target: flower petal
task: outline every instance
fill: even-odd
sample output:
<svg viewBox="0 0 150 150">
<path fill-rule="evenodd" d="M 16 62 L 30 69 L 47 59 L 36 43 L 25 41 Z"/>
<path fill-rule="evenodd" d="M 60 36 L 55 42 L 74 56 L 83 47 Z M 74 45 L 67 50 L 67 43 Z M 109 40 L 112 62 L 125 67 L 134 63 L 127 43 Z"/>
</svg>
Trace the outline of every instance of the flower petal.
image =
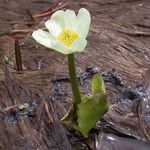
<svg viewBox="0 0 150 150">
<path fill-rule="evenodd" d="M 35 31 L 32 33 L 33 38 L 39 43 L 44 46 L 49 47 L 47 48 L 51 48 L 51 40 L 53 40 L 53 37 L 47 32 L 40 29 Z"/>
<path fill-rule="evenodd" d="M 51 20 L 47 20 L 45 23 L 46 28 L 47 28 L 52 36 L 56 37 L 61 33 L 62 29 L 61 24 L 59 22 Z"/>
<path fill-rule="evenodd" d="M 56 12 L 52 14 L 51 19 L 51 20 L 56 22 L 60 24 L 63 29 L 64 29 L 65 25 L 64 21 L 63 17 L 64 19 L 64 13 L 66 13 L 62 10 L 60 10 L 56 11 Z"/>
<path fill-rule="evenodd" d="M 91 17 L 89 11 L 84 8 L 81 8 L 78 13 L 77 16 L 78 30 L 79 34 L 83 37 L 86 38 L 88 34 L 91 21 Z"/>
<path fill-rule="evenodd" d="M 65 29 L 71 29 L 75 31 L 77 31 L 77 18 L 75 12 L 71 10 L 66 10 L 64 15 Z"/>
<path fill-rule="evenodd" d="M 75 40 L 72 44 L 70 48 L 72 52 L 80 52 L 84 51 L 85 47 L 86 47 L 87 43 L 86 39 L 82 38 L 79 38 Z"/>
<path fill-rule="evenodd" d="M 42 36 L 46 38 L 51 38 L 49 39 L 53 38 L 50 34 L 50 33 L 45 31 L 41 29 L 39 29 L 33 32 L 36 32 Z"/>
<path fill-rule="evenodd" d="M 51 48 L 55 50 L 56 50 L 56 51 L 61 53 L 67 55 L 72 53 L 69 48 L 66 47 L 62 42 L 56 41 L 52 41 L 51 45 L 52 43 Z"/>
<path fill-rule="evenodd" d="M 55 40 L 54 37 L 53 37 L 47 32 L 40 29 L 35 31 L 32 33 L 33 38 L 39 43 L 44 46 L 48 48 L 56 50 L 56 51 L 61 53 L 67 55 L 71 53 L 72 53 L 69 48 L 68 48 L 61 42 Z"/>
</svg>

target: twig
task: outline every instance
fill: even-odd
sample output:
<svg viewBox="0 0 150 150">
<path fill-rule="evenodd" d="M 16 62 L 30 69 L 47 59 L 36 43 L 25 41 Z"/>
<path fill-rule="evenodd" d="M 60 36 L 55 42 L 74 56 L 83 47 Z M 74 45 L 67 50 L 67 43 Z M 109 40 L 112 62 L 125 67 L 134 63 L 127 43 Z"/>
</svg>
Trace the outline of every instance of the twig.
<svg viewBox="0 0 150 150">
<path fill-rule="evenodd" d="M 68 5 L 68 1 L 66 1 L 60 0 L 62 1 L 58 1 L 58 2 L 53 4 L 52 6 L 41 13 L 36 15 L 33 15 L 34 18 L 43 17 L 45 17 L 52 14 L 54 12 L 58 10 L 63 8 Z"/>
<path fill-rule="evenodd" d="M 49 120 L 48 123 L 53 123 L 53 119 L 49 111 L 48 104 L 47 100 L 46 102 L 45 100 L 44 107 L 45 105 L 45 110 L 47 114 Z"/>
<path fill-rule="evenodd" d="M 11 35 L 8 37 L 10 37 L 16 40 L 16 39 L 19 40 L 23 39 L 24 37 L 25 36 L 17 35 Z"/>
<path fill-rule="evenodd" d="M 21 53 L 19 44 L 18 39 L 15 39 L 15 53 L 16 63 L 16 67 L 17 71 L 22 71 L 22 64 Z"/>
<path fill-rule="evenodd" d="M 27 12 L 30 18 L 30 21 L 36 21 L 33 16 L 29 9 L 26 9 Z"/>
<path fill-rule="evenodd" d="M 17 103 L 16 105 L 12 105 L 3 109 L 4 112 L 7 112 L 13 110 L 18 107 Z"/>
<path fill-rule="evenodd" d="M 25 104 L 17 104 L 9 106 L 1 110 L 0 111 L 0 112 L 4 112 L 3 113 L 16 109 L 14 108 L 19 108 L 19 110 L 26 109 L 30 106 L 29 105 L 28 103 L 23 103 Z"/>
<path fill-rule="evenodd" d="M 19 34 L 25 34 L 32 31 L 31 29 L 21 29 L 17 30 L 13 30 L 4 32 L 1 31 L 0 36 L 8 35 Z"/>
</svg>

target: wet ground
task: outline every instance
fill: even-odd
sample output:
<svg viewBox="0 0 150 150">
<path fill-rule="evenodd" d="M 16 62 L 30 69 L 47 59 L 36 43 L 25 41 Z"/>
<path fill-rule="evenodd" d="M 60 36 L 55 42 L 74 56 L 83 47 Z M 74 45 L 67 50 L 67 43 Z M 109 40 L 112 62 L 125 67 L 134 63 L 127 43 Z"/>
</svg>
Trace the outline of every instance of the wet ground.
<svg viewBox="0 0 150 150">
<path fill-rule="evenodd" d="M 0 92 L 0 149 L 5 150 L 46 150 L 50 149 L 54 150 L 89 149 L 111 150 L 130 149 L 148 150 L 150 146 L 150 71 L 149 67 L 150 59 L 150 1 L 146 0 L 75 0 L 70 1 L 42 0 L 29 0 L 25 1 L 9 0 L 2 0 L 0 4 Z M 77 10 L 82 7 L 88 8 L 92 15 L 92 23 L 88 39 L 88 45 L 84 53 L 76 55 L 78 77 L 82 93 L 90 92 L 89 80 L 96 73 L 102 74 L 106 82 L 109 99 L 111 105 L 110 109 L 91 131 L 88 138 L 81 137 L 81 134 L 73 130 L 68 129 L 60 122 L 60 118 L 63 116 L 70 106 L 70 102 L 67 98 L 72 96 L 71 94 L 66 57 L 54 51 L 50 51 L 37 43 L 32 39 L 31 34 L 35 29 L 44 27 L 44 22 L 52 13 L 58 9 L 72 9 Z M 23 71 L 18 71 L 18 65 L 15 60 L 15 52 L 19 47 L 21 50 L 22 65 Z M 16 44 L 18 39 L 20 46 Z"/>
</svg>

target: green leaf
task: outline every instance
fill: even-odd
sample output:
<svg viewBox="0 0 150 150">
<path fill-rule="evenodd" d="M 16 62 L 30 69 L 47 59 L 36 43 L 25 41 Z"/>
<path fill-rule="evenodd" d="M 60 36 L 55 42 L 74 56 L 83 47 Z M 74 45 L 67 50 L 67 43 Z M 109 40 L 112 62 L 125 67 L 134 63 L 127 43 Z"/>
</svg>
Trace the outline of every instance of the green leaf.
<svg viewBox="0 0 150 150">
<path fill-rule="evenodd" d="M 92 90 L 92 92 L 93 94 L 102 93 L 106 94 L 106 90 L 104 81 L 102 76 L 98 74 L 94 75 L 94 76 L 91 82 Z"/>
<path fill-rule="evenodd" d="M 61 122 L 67 126 L 68 127 L 78 130 L 77 121 L 75 118 L 75 114 L 74 105 L 72 104 L 70 108 L 63 118 L 62 117 Z"/>
<path fill-rule="evenodd" d="M 109 105 L 109 103 L 107 99 L 107 96 L 108 95 L 100 93 L 102 94 L 97 94 L 90 98 L 86 97 L 83 97 L 83 99 L 79 105 L 78 106 L 77 117 L 78 115 L 78 121 L 77 119 L 79 131 L 85 136 L 86 136 L 90 129 L 94 127 L 97 121 L 99 121 L 103 115 L 108 109 Z"/>
<path fill-rule="evenodd" d="M 89 96 L 85 95 L 83 95 L 82 98 L 82 104 L 88 102 L 90 98 Z"/>
</svg>

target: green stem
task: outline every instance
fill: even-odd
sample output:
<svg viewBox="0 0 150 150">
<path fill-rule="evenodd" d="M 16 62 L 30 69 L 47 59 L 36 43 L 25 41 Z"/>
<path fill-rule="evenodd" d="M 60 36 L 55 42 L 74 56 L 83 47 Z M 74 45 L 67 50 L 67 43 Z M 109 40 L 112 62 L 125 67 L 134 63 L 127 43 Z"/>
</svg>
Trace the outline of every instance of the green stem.
<svg viewBox="0 0 150 150">
<path fill-rule="evenodd" d="M 74 53 L 73 54 L 69 54 L 68 57 L 68 64 L 70 77 L 72 89 L 74 100 L 75 102 L 74 103 L 75 109 L 77 109 L 77 105 L 81 102 L 80 90 L 79 89 L 78 82 L 76 74 L 75 64 Z"/>
</svg>

